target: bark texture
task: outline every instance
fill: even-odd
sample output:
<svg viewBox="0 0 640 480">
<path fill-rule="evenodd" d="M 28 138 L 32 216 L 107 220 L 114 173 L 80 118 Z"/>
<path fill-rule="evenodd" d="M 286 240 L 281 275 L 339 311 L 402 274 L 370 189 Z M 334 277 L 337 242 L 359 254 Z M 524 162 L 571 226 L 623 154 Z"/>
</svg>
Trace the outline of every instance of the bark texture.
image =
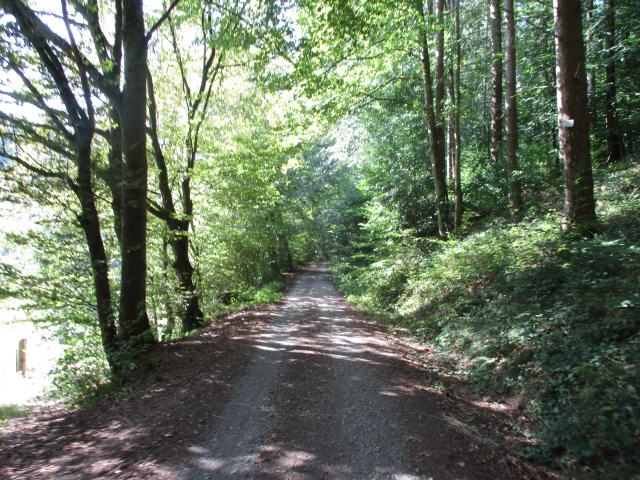
<svg viewBox="0 0 640 480">
<path fill-rule="evenodd" d="M 556 79 L 559 122 L 559 130 L 560 150 L 564 165 L 565 193 L 563 230 L 591 230 L 595 224 L 595 207 L 589 134 L 589 121 L 585 64 L 585 50 L 582 29 L 582 9 L 581 0 L 554 0 L 555 34 L 557 73 Z"/>
<path fill-rule="evenodd" d="M 497 168 L 500 164 L 503 137 L 502 132 L 503 110 L 502 112 L 503 96 L 503 89 L 502 85 L 503 77 L 502 44 L 501 13 L 501 0 L 490 0 L 490 18 L 491 40 L 492 66 L 492 103 L 491 136 L 490 153 L 492 165 Z"/>
<path fill-rule="evenodd" d="M 516 82 L 516 42 L 514 0 L 504 0 L 504 16 L 506 31 L 505 46 L 506 58 L 506 136 L 507 176 L 509 185 L 509 197 L 512 210 L 516 216 L 522 208 L 522 190 L 521 183 L 515 172 L 519 171 L 518 158 L 518 126 Z"/>
<path fill-rule="evenodd" d="M 147 336 L 150 331 L 150 326 L 146 311 L 146 254 L 147 186 L 146 131 L 146 107 L 147 43 L 145 33 L 142 0 L 122 0 L 122 34 L 124 58 L 124 85 L 122 94 L 121 119 L 123 151 L 122 188 L 122 243 L 121 247 L 122 255 L 120 309 L 120 321 L 123 338 Z"/>
</svg>

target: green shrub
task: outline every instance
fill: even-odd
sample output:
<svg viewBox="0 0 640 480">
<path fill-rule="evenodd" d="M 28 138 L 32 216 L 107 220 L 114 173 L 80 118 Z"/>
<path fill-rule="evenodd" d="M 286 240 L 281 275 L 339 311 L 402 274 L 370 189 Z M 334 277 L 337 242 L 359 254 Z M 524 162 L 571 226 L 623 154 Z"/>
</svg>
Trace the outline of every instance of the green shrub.
<svg viewBox="0 0 640 480">
<path fill-rule="evenodd" d="M 242 304 L 240 305 L 262 304 L 271 303 L 279 300 L 282 296 L 284 285 L 284 281 L 272 281 L 260 287 L 256 288 L 250 288 L 241 292 L 234 303 L 234 305 Z"/>
<path fill-rule="evenodd" d="M 27 410 L 24 406 L 20 405 L 12 404 L 4 404 L 0 406 L 0 422 L 8 419 L 13 418 L 21 417 L 27 414 Z"/>
<path fill-rule="evenodd" d="M 55 389 L 55 395 L 68 403 L 76 403 L 81 400 L 94 396 L 108 385 L 111 380 L 111 374 L 102 347 L 99 335 L 94 332 L 70 339 L 53 372 L 53 382 Z"/>
</svg>

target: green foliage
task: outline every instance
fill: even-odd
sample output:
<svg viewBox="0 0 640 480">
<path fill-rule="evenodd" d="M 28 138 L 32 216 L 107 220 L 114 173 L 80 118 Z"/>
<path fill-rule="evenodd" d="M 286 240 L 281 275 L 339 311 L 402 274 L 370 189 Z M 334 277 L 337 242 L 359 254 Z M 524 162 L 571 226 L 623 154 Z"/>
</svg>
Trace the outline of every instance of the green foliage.
<svg viewBox="0 0 640 480">
<path fill-rule="evenodd" d="M 67 332 L 67 343 L 63 354 L 58 361 L 58 365 L 53 372 L 53 384 L 56 389 L 55 395 L 68 403 L 74 404 L 80 401 L 87 401 L 105 391 L 109 391 L 113 388 L 111 384 L 112 376 L 103 351 L 99 333 L 90 329 L 86 331 Z"/>
<path fill-rule="evenodd" d="M 21 405 L 9 404 L 0 405 L 0 422 L 8 419 L 20 417 L 27 415 L 27 409 Z"/>
<path fill-rule="evenodd" d="M 603 180 L 599 189 L 601 230 L 592 238 L 568 237 L 560 233 L 557 214 L 528 218 L 518 226 L 497 222 L 459 241 L 433 242 L 427 247 L 415 241 L 392 239 L 391 246 L 367 256 L 365 264 L 357 265 L 358 259 L 337 265 L 336 277 L 341 287 L 355 301 L 411 328 L 418 337 L 459 360 L 467 376 L 486 394 L 500 396 L 522 393 L 528 411 L 541 419 L 537 445 L 530 455 L 539 461 L 549 463 L 581 477 L 624 478 L 639 468 L 637 453 L 640 430 L 640 291 L 635 280 L 640 273 L 640 198 L 637 187 L 640 183 L 640 169 L 635 168 L 599 173 Z"/>
<path fill-rule="evenodd" d="M 235 306 L 242 306 L 271 303 L 275 302 L 281 298 L 283 289 L 285 285 L 283 281 L 272 281 L 259 288 L 253 288 L 240 292 L 236 301 L 232 304 Z"/>
</svg>

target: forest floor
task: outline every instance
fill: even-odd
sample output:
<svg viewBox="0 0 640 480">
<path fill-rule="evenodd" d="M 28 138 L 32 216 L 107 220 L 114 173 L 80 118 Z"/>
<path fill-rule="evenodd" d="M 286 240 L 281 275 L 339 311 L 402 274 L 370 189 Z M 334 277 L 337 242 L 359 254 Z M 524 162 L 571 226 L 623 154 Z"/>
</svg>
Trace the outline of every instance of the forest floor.
<svg viewBox="0 0 640 480">
<path fill-rule="evenodd" d="M 236 313 L 183 340 L 161 345 L 150 354 L 154 371 L 138 379 L 124 396 L 104 401 L 92 408 L 73 410 L 50 406 L 28 417 L 4 422 L 0 440 L 0 479 L 76 479 L 93 478 L 223 479 L 230 478 L 288 479 L 481 479 L 550 478 L 550 474 L 527 464 L 517 452 L 526 447 L 526 437 L 517 427 L 523 423 L 515 406 L 480 401 L 467 392 L 465 386 L 433 366 L 439 361 L 434 354 L 399 334 L 390 334 L 382 324 L 366 320 L 335 290 L 326 267 L 315 264 L 293 277 L 286 298 L 280 303 Z"/>
</svg>

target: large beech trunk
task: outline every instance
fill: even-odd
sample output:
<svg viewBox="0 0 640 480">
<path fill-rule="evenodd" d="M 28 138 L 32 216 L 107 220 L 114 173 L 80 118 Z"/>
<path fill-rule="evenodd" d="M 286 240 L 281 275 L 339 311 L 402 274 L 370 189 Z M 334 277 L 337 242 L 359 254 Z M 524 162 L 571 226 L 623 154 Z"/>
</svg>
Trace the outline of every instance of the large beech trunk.
<svg viewBox="0 0 640 480">
<path fill-rule="evenodd" d="M 584 231 L 592 229 L 595 224 L 595 207 L 589 134 L 589 122 L 585 60 L 585 51 L 582 30 L 582 11 L 581 0 L 554 0 L 555 34 L 557 73 L 556 79 L 559 122 L 559 130 L 560 150 L 564 165 L 565 193 L 563 231 L 575 230 Z"/>
<path fill-rule="evenodd" d="M 150 326 L 146 311 L 146 235 L 147 213 L 147 169 L 146 146 L 146 95 L 147 51 L 143 13 L 142 0 L 123 0 L 123 15 L 122 34 L 124 58 L 124 84 L 120 111 L 123 143 L 122 194 L 122 230 L 121 249 L 122 253 L 120 311 L 121 332 L 124 338 L 147 336 L 150 332 Z"/>
</svg>

